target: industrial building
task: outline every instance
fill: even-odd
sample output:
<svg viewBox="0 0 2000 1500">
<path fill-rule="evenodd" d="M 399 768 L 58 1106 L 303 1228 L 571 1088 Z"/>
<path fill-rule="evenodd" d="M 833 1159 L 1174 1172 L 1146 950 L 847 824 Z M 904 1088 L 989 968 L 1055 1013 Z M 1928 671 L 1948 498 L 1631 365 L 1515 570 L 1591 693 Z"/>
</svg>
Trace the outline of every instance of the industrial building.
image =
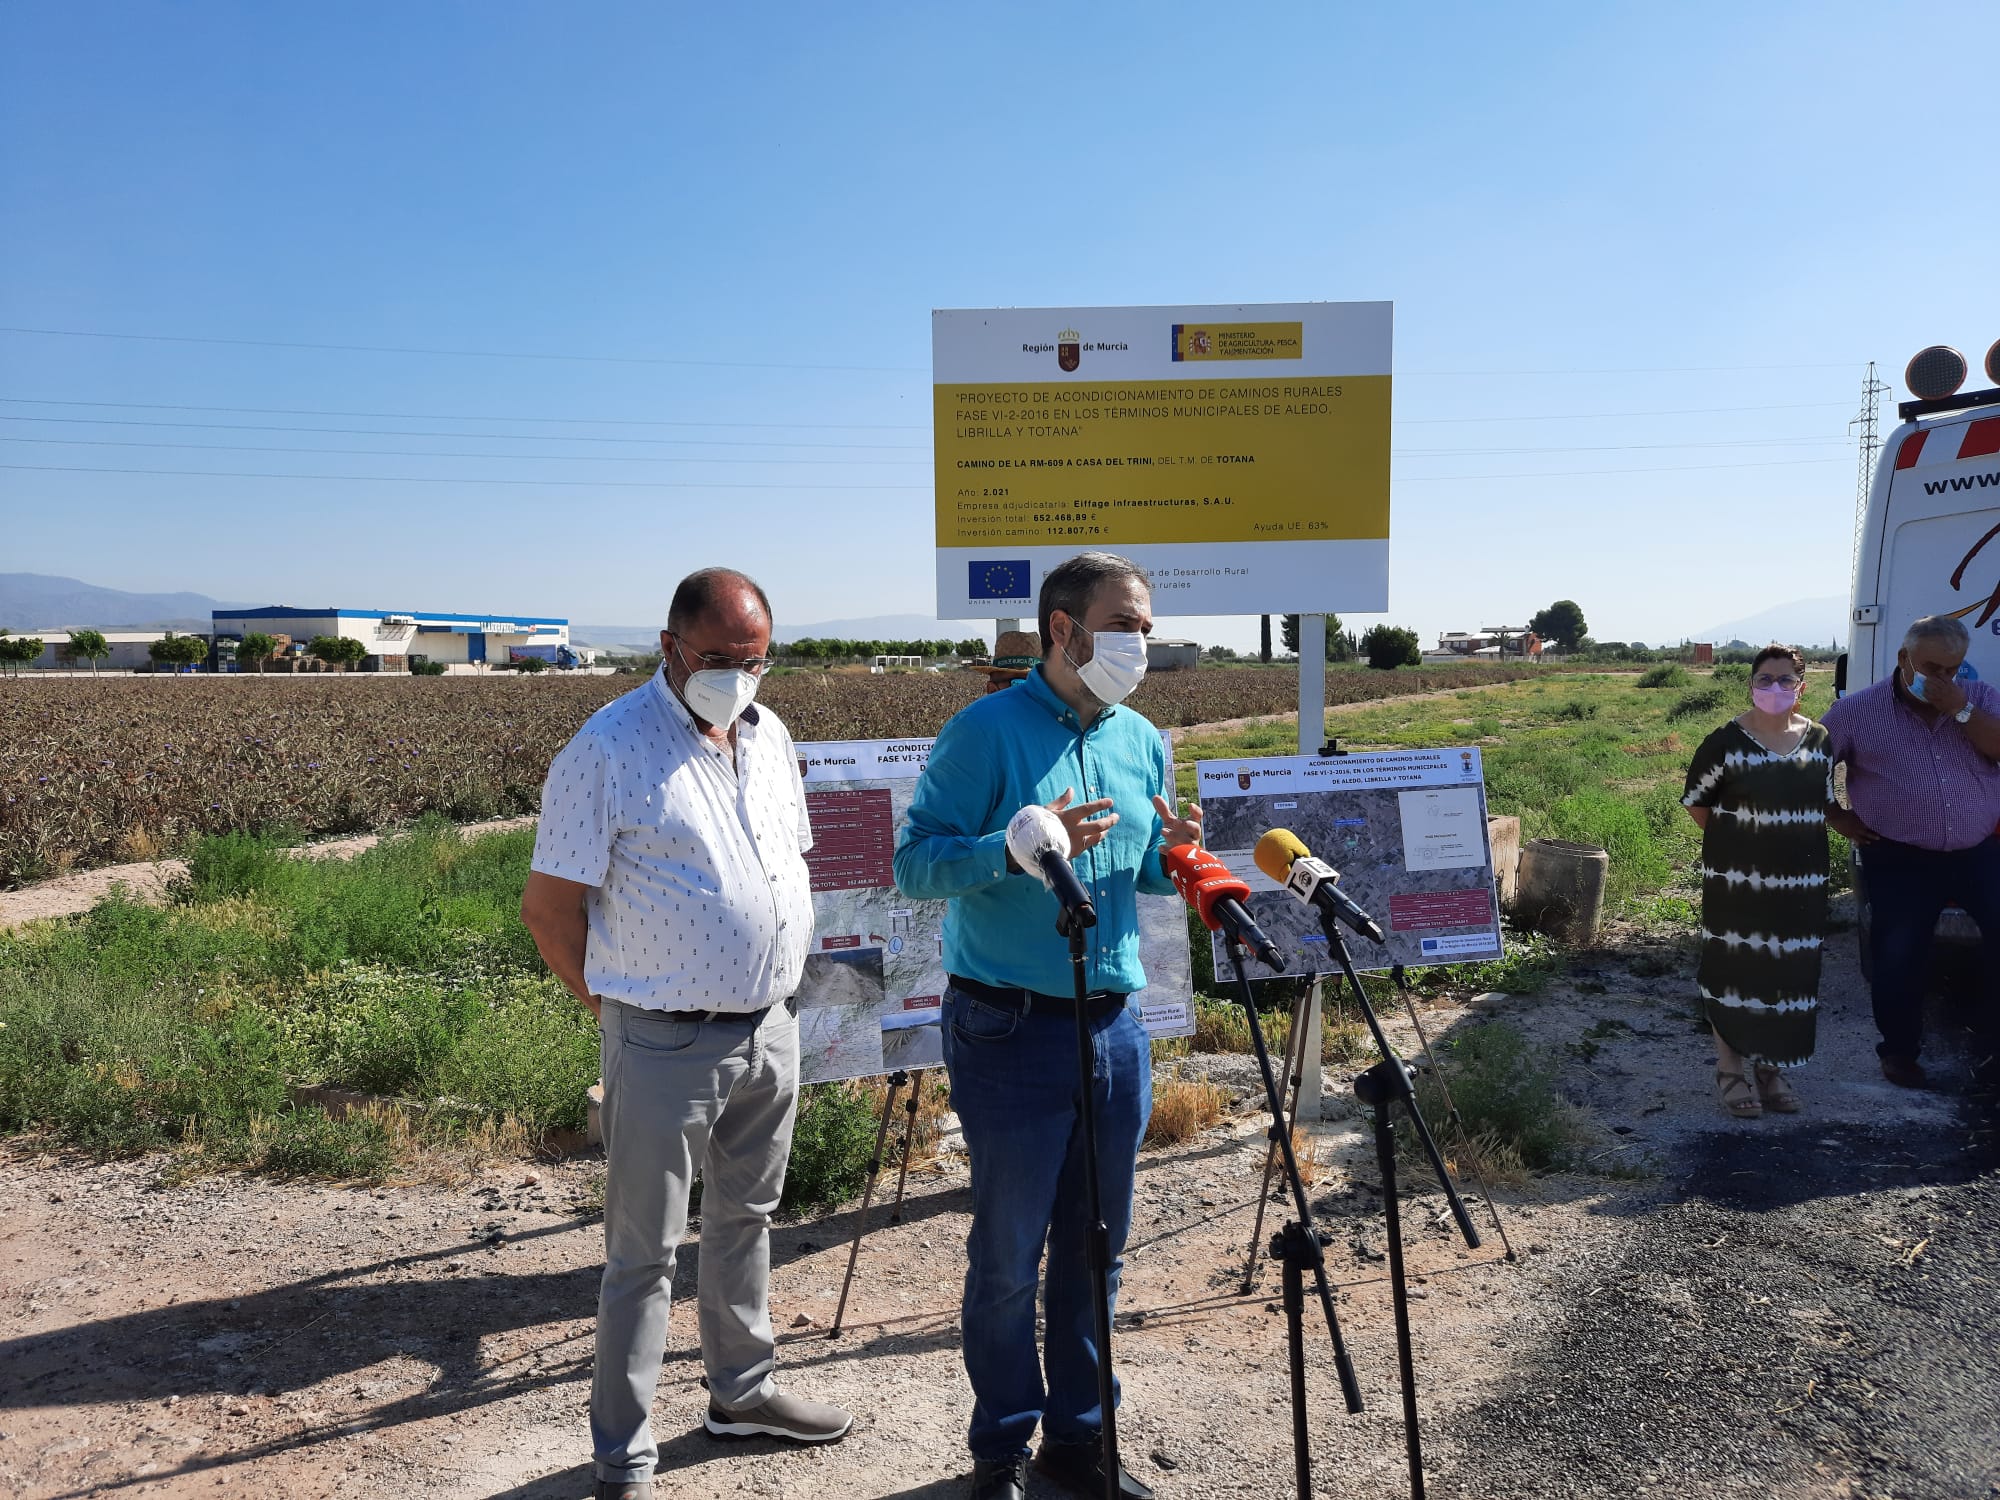
<svg viewBox="0 0 2000 1500">
<path fill-rule="evenodd" d="M 565 619 L 516 615 L 485 615 L 421 611 L 382 611 L 338 607 L 306 608 L 270 606 L 213 613 L 213 638 L 219 644 L 254 632 L 284 637 L 301 646 L 318 636 L 345 636 L 362 641 L 380 671 L 405 671 L 412 656 L 421 656 L 452 671 L 475 672 L 490 664 L 506 664 L 514 648 L 551 648 L 569 645 L 569 622 Z"/>
<path fill-rule="evenodd" d="M 148 647 L 169 635 L 188 633 L 155 629 L 139 631 L 102 631 L 110 654 L 96 663 L 95 669 L 105 671 L 145 671 L 152 667 Z M 76 653 L 71 644 L 72 632 L 68 630 L 14 630 L 13 635 L 25 638 L 40 638 L 45 644 L 40 658 L 28 664 L 34 670 L 91 671 L 94 664 Z"/>
</svg>

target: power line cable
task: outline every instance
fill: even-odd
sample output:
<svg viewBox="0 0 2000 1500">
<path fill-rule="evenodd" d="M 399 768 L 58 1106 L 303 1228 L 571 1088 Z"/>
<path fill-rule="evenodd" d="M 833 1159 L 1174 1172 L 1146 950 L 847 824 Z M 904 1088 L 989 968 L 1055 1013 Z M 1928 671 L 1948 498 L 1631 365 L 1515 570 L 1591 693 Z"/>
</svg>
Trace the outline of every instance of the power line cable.
<svg viewBox="0 0 2000 1500">
<path fill-rule="evenodd" d="M 735 369 L 784 370 L 850 373 L 930 374 L 928 367 L 889 367 L 840 364 L 703 360 L 647 356 L 631 356 L 389 346 L 172 335 L 0 326 L 0 333 L 126 341 L 296 350 L 537 361 Z"/>
<path fill-rule="evenodd" d="M 514 462 L 564 462 L 829 466 L 891 466 L 932 467 L 927 460 L 901 460 L 768 458 L 656 455 L 523 454 L 304 447 L 283 445 L 246 445 L 0 436 L 0 443 L 230 452 L 281 453 L 340 456 L 384 456 L 400 458 L 496 460 Z"/>
<path fill-rule="evenodd" d="M 218 406 L 128 402 L 88 401 L 0 396 L 0 403 L 211 413 L 234 413 L 407 420 L 485 421 L 580 425 L 599 425 L 788 430 L 840 430 L 931 431 L 931 424 L 789 423 L 499 415 L 480 415 Z"/>
<path fill-rule="evenodd" d="M 1746 463 L 1679 466 L 1644 467 L 1590 470 L 1544 471 L 1495 474 L 1412 476 L 1396 476 L 1394 483 L 1445 483 L 1470 481 L 1557 477 L 1586 477 L 1610 475 L 1666 473 L 1843 463 L 1845 458 L 1830 457 L 1821 459 L 1774 460 Z"/>
<path fill-rule="evenodd" d="M 143 475 L 178 477 L 232 477 L 347 482 L 657 489 L 761 489 L 873 491 L 932 490 L 932 485 L 838 485 L 741 482 L 565 480 L 557 479 L 505 479 L 472 477 L 274 473 L 247 471 L 199 471 L 81 466 L 0 464 L 0 470 Z M 1399 476 L 1395 483 L 1446 483 L 1533 478 L 1593 477 L 1607 475 L 1690 472 L 1807 465 L 1846 462 L 1841 458 L 1780 460 L 1730 464 L 1429 476 Z"/>
<path fill-rule="evenodd" d="M 173 429 L 516 441 L 562 441 L 660 447 L 768 447 L 848 451 L 931 451 L 926 444 L 871 444 L 738 440 L 656 439 L 615 436 L 585 436 L 291 426 L 270 424 L 178 422 L 143 419 L 22 416 L 0 414 L 0 422 L 114 426 Z M 1521 446 L 1474 449 L 1393 449 L 1394 457 L 1498 456 L 1513 454 L 1674 450 L 1731 447 L 1794 446 L 1822 443 L 1845 443 L 1838 437 L 1800 437 L 1791 438 L 1727 439 L 1688 443 L 1557 446 Z M 388 451 L 385 456 L 438 456 L 420 450 Z M 341 451 L 378 452 L 383 450 L 324 450 L 303 448 L 290 451 L 313 452 Z M 883 459 L 853 461 L 889 464 L 909 461 Z M 289 451 L 275 446 L 244 451 Z M 465 457 L 505 457 L 509 455 L 461 454 Z M 128 446 L 203 446 L 124 444 Z"/>
<path fill-rule="evenodd" d="M 701 446 L 794 448 L 887 451 L 927 451 L 928 444 L 796 442 L 773 440 L 705 440 L 678 438 L 662 439 L 615 436 L 569 436 L 561 434 L 513 434 L 501 432 L 421 431 L 292 426 L 264 424 L 159 421 L 150 419 L 57 417 L 0 415 L 0 422 L 58 423 L 68 425 L 110 425 L 129 427 L 293 433 L 519 441 L 562 441 L 686 447 Z"/>
<path fill-rule="evenodd" d="M 149 334 L 0 325 L 0 332 L 21 335 L 336 352 L 382 353 L 402 355 L 717 368 L 791 370 L 849 373 L 930 374 L 931 368 L 808 363 L 698 360 L 661 357 L 459 349 Z M 1792 370 L 1850 369 L 1852 361 L 1709 366 L 1494 370 L 1399 370 L 1394 374 L 1452 378 L 1598 376 L 1608 375 L 1761 372 Z"/>
<path fill-rule="evenodd" d="M 1771 411 L 1844 408 L 1846 402 L 1813 402 L 1770 405 L 1746 405 L 1685 409 L 1661 409 L 1641 411 L 1573 413 L 1543 413 L 1520 416 L 1485 416 L 1442 418 L 1394 418 L 1396 425 L 1453 425 L 1458 424 L 1570 420 L 1605 420 L 1643 417 L 1724 414 Z"/>
<path fill-rule="evenodd" d="M 285 453 L 343 456 L 384 456 L 411 459 L 445 458 L 535 462 L 646 463 L 886 467 L 890 466 L 931 467 L 930 460 L 823 458 L 751 458 L 699 455 L 628 455 L 489 453 L 454 451 L 327 448 L 287 445 L 214 444 L 159 441 L 70 438 L 19 437 L 0 435 L 0 442 L 69 446 L 165 449 L 200 451 Z M 1474 449 L 1392 450 L 1392 457 L 1423 459 L 1558 453 L 1577 453 L 1845 445 L 1840 438 L 1802 438 L 1792 439 L 1724 440 L 1703 443 Z"/>
<path fill-rule="evenodd" d="M 0 396 L 0 403 L 139 410 L 411 420 L 482 421 L 577 425 L 654 426 L 763 430 L 932 431 L 932 424 L 791 423 L 507 415 L 481 415 L 393 412 L 365 410 L 273 408 L 106 401 Z M 1610 412 L 1541 413 L 1440 418 L 1393 418 L 1396 426 L 1522 423 L 1538 421 L 1605 420 L 1652 417 L 1845 408 L 1846 402 L 1812 402 Z"/>
<path fill-rule="evenodd" d="M 0 470 L 166 476 L 278 479 L 329 482 L 532 486 L 643 489 L 776 489 L 798 491 L 848 491 L 931 490 L 931 485 L 797 484 L 724 481 L 623 481 L 383 475 L 317 474 L 247 471 L 200 471 L 113 467 L 0 464 Z"/>
</svg>

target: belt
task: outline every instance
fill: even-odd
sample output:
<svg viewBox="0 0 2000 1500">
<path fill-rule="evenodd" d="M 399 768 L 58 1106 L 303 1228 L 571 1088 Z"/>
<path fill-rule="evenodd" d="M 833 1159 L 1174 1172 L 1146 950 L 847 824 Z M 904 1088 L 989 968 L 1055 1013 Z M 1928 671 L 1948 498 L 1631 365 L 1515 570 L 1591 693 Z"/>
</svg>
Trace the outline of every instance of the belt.
<svg viewBox="0 0 2000 1500">
<path fill-rule="evenodd" d="M 1075 996 L 1052 995 L 1019 987 L 995 986 L 954 974 L 947 974 L 950 987 L 988 1004 L 1021 1014 L 1044 1014 L 1074 1018 L 1078 1011 Z M 1123 1009 L 1127 994 L 1100 990 L 1085 995 L 1085 1015 L 1093 1019 Z"/>
<path fill-rule="evenodd" d="M 724 1021 L 744 1023 L 753 1027 L 761 1023 L 773 1007 L 769 1006 L 750 1011 L 668 1009 L 633 1006 L 649 1013 L 691 1023 L 720 1022 Z M 792 1016 L 797 1014 L 796 998 L 783 1002 L 784 1007 Z"/>
</svg>

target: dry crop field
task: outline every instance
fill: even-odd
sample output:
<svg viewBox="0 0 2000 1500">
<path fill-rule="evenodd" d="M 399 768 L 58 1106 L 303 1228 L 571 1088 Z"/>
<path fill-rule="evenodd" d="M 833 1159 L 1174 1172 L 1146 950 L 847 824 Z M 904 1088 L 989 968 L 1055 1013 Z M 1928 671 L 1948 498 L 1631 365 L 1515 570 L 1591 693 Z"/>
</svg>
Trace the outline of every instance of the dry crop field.
<svg viewBox="0 0 2000 1500">
<path fill-rule="evenodd" d="M 158 857 L 209 833 L 287 829 L 306 836 L 358 831 L 439 813 L 461 821 L 535 809 L 549 759 L 593 710 L 636 684 L 634 677 L 509 676 L 481 678 L 223 678 L 14 680 L 0 685 L 0 890 L 94 865 Z M 773 676 L 761 692 L 802 741 L 929 736 L 984 687 L 984 678 L 973 672 L 871 676 L 801 672 Z M 1176 727 L 1286 711 L 1297 703 L 1294 671 L 1238 668 L 1162 674 L 1144 684 L 1133 705 L 1163 726 Z M 1353 669 L 1328 672 L 1328 702 L 1337 704 L 1504 682 L 1538 669 L 1468 666 L 1384 673 Z"/>
</svg>

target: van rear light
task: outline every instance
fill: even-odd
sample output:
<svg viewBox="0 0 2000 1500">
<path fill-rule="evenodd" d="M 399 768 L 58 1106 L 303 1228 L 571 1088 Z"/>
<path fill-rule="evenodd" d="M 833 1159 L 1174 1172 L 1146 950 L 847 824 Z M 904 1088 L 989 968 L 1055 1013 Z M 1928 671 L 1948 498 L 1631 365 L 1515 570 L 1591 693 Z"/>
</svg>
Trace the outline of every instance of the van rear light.
<svg viewBox="0 0 2000 1500">
<path fill-rule="evenodd" d="M 1984 368 L 1988 378 L 1995 386 L 2000 386 L 2000 340 L 1996 340 L 1986 353 L 1984 361 Z"/>
<path fill-rule="evenodd" d="M 1905 373 L 1905 387 L 1921 400 L 1940 400 L 1954 395 L 1964 383 L 1969 369 L 1965 356 L 1950 346 L 1936 345 L 1923 349 L 1910 361 Z"/>
</svg>

